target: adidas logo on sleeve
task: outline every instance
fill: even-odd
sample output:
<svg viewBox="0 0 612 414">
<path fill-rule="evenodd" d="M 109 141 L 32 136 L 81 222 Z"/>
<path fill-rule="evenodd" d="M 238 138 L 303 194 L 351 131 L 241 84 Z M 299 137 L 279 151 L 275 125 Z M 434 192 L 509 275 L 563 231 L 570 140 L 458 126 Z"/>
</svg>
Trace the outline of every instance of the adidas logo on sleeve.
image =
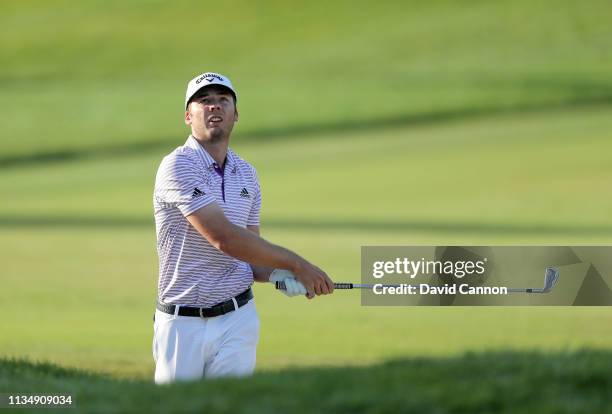
<svg viewBox="0 0 612 414">
<path fill-rule="evenodd" d="M 192 198 L 196 198 L 205 195 L 205 193 L 196 187 L 193 192 L 192 194 Z"/>
</svg>

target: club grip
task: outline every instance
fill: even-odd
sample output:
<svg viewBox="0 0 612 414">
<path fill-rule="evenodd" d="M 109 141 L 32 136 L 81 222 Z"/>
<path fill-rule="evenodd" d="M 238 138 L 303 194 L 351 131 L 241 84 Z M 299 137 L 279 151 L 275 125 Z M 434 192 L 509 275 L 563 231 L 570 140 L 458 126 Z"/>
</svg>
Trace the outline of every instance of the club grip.
<svg viewBox="0 0 612 414">
<path fill-rule="evenodd" d="M 353 283 L 334 283 L 334 288 L 337 289 L 353 289 Z M 274 283 L 277 290 L 286 290 L 286 287 L 284 281 L 278 281 Z"/>
</svg>

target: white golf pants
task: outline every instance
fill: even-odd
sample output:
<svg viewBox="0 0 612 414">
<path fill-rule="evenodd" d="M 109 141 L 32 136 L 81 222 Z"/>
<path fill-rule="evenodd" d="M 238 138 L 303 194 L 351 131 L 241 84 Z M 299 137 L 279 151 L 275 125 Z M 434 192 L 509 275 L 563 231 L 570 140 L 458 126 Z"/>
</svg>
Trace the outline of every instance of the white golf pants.
<svg viewBox="0 0 612 414">
<path fill-rule="evenodd" d="M 259 320 L 253 299 L 248 303 L 234 311 L 217 317 L 206 318 L 172 315 L 156 310 L 154 323 L 153 356 L 156 364 L 155 383 L 159 384 L 224 376 L 248 376 L 254 371 L 256 359 L 256 348 L 259 337 Z"/>
</svg>

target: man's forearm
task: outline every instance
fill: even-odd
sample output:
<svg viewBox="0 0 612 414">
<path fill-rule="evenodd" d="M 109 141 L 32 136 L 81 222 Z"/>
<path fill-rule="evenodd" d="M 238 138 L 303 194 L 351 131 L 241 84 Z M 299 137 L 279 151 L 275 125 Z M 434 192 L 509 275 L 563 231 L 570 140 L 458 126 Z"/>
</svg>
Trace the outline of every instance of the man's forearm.
<svg viewBox="0 0 612 414">
<path fill-rule="evenodd" d="M 258 236 L 255 228 L 250 230 L 236 225 L 227 220 L 222 209 L 214 202 L 185 217 L 192 226 L 216 248 L 230 256 L 257 266 L 266 266 L 274 268 L 286 269 L 296 273 L 308 266 L 307 262 L 297 254 L 289 250 L 271 243 Z"/>
<path fill-rule="evenodd" d="M 249 263 L 257 267 L 264 267 L 286 269 L 297 273 L 304 263 L 304 259 L 295 253 L 285 248 L 269 242 L 252 232 L 238 226 L 232 225 L 232 229 L 223 240 L 219 241 L 218 249 L 231 256 Z"/>
</svg>

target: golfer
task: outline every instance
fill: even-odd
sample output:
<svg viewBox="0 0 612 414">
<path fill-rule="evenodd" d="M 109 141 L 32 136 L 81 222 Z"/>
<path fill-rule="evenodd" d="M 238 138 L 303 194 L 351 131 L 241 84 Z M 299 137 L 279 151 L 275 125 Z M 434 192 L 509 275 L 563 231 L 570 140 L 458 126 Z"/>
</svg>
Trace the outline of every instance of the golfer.
<svg viewBox="0 0 612 414">
<path fill-rule="evenodd" d="M 259 333 L 259 322 L 251 288 L 253 282 L 284 281 L 287 287 L 285 294 L 292 296 L 305 294 L 308 298 L 333 292 L 333 283 L 323 271 L 288 249 L 270 243 L 259 236 L 260 210 L 262 197 L 256 170 L 228 147 L 231 133 L 238 119 L 237 94 L 230 80 L 223 75 L 207 72 L 188 82 L 185 103 L 185 122 L 192 130 L 184 145 L 176 149 L 162 160 L 157 173 L 154 192 L 154 209 L 159 260 L 158 300 L 154 320 L 153 355 L 156 364 L 155 382 L 159 384 L 208 377 L 249 375 L 254 371 Z"/>
</svg>

